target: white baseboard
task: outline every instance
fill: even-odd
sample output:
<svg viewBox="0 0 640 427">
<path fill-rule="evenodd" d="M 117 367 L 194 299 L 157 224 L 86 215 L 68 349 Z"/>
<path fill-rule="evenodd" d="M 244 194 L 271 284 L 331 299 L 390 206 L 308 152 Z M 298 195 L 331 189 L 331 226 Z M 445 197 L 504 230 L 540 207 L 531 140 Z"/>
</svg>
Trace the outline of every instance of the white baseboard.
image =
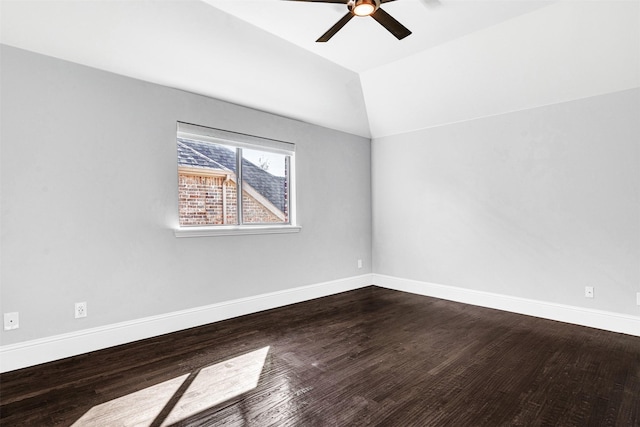
<svg viewBox="0 0 640 427">
<path fill-rule="evenodd" d="M 358 276 L 275 292 L 129 321 L 0 347 L 0 372 L 6 372 L 110 347 L 227 319 L 309 300 L 371 285 L 480 306 L 632 335 L 640 337 L 640 317 L 516 297 L 376 274 L 367 274 Z"/>
<path fill-rule="evenodd" d="M 58 335 L 0 347 L 0 372 L 6 372 L 131 342 L 206 324 L 313 299 L 355 289 L 371 285 L 372 281 L 370 274 L 358 276 L 239 299 L 125 322 Z"/>
<path fill-rule="evenodd" d="M 640 316 L 636 316 L 579 307 L 534 300 L 511 296 L 418 281 L 377 274 L 373 274 L 373 284 L 382 287 L 420 295 L 433 297 L 490 308 L 548 319 L 631 335 L 640 336 Z"/>
</svg>

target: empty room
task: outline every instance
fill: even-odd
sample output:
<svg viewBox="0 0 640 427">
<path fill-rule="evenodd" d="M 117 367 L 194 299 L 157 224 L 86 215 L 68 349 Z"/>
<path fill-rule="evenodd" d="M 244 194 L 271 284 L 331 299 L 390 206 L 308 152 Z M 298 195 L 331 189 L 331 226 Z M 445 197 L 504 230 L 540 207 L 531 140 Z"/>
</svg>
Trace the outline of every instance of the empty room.
<svg viewBox="0 0 640 427">
<path fill-rule="evenodd" d="M 640 0 L 0 0 L 0 312 L 0 426 L 640 426 Z"/>
</svg>

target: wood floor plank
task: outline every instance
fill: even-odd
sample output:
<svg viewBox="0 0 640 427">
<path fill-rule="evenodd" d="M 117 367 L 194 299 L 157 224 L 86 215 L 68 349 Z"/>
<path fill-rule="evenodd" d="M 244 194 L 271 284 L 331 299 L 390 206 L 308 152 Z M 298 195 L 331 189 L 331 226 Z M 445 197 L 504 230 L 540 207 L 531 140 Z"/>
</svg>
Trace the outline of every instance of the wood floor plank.
<svg viewBox="0 0 640 427">
<path fill-rule="evenodd" d="M 640 426 L 640 338 L 373 287 L 370 287 L 170 334 L 0 375 L 0 424 L 8 426 L 122 426 L 129 425 L 164 426 L 511 426 Z"/>
</svg>

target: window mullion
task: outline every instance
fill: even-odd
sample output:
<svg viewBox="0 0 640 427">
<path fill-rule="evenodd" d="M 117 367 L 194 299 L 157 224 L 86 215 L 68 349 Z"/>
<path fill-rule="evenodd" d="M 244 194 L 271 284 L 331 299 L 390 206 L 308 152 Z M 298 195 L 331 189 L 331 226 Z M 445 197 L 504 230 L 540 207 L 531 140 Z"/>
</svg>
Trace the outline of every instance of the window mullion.
<svg viewBox="0 0 640 427">
<path fill-rule="evenodd" d="M 287 223 L 291 224 L 291 177 L 291 157 L 286 155 L 285 160 L 285 181 L 286 185 L 285 194 L 285 206 L 286 213 Z"/>
<path fill-rule="evenodd" d="M 236 197 L 237 201 L 236 205 L 237 211 L 237 221 L 238 225 L 243 225 L 243 215 L 242 184 L 243 180 L 242 165 L 242 160 L 243 156 L 242 152 L 242 148 L 236 148 L 236 161 L 237 179 L 237 183 L 236 187 L 237 195 Z"/>
</svg>

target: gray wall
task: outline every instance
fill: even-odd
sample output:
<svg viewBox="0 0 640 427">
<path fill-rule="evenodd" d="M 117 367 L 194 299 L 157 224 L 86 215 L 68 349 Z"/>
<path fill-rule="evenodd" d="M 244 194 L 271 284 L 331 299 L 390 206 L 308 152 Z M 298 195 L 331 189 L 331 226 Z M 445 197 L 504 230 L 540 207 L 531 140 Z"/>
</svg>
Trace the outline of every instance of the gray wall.
<svg viewBox="0 0 640 427">
<path fill-rule="evenodd" d="M 2 345 L 244 297 L 359 275 L 371 272 L 370 140 L 97 70 L 5 46 L 1 49 L 1 177 L 2 201 L 1 312 L 20 311 L 20 329 L 2 333 Z M 172 232 L 177 222 L 176 120 L 288 141 L 297 143 L 298 216 L 302 231 L 296 234 L 194 238 L 176 238 Z M 73 318 L 74 302 L 87 301 L 89 317 L 79 320 Z M 357 269 L 357 259 L 364 260 L 364 269 Z"/>
<path fill-rule="evenodd" d="M 403 278 L 552 302 L 637 315 L 640 311 L 634 298 L 640 288 L 640 89 L 626 91 L 376 139 L 372 142 L 373 200 L 373 253 L 374 272 Z M 585 285 L 595 286 L 595 299 L 584 299 Z"/>
</svg>

